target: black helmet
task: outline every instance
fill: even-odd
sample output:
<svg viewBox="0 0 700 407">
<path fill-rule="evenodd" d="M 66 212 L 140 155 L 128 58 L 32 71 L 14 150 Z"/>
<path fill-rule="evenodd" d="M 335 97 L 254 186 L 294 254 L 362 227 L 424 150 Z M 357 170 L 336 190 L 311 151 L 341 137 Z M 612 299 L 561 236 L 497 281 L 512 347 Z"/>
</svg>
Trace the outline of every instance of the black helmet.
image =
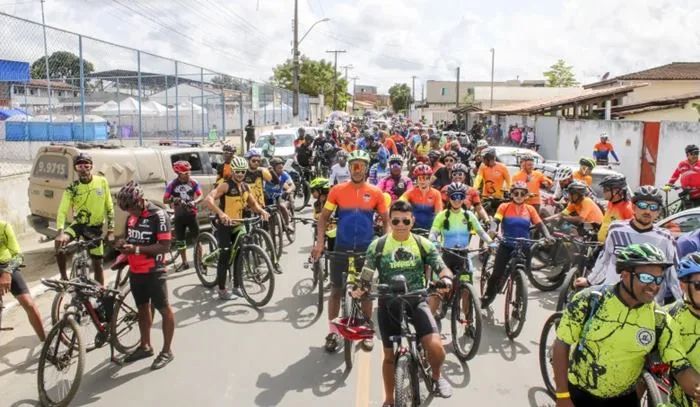
<svg viewBox="0 0 700 407">
<path fill-rule="evenodd" d="M 627 185 L 626 179 L 624 175 L 612 175 L 608 175 L 598 184 L 603 188 L 625 188 Z"/>
<path fill-rule="evenodd" d="M 685 153 L 687 154 L 691 152 L 696 152 L 700 151 L 700 148 L 696 145 L 692 144 L 685 146 Z"/>
<path fill-rule="evenodd" d="M 584 183 L 578 180 L 574 180 L 567 188 L 567 192 L 572 193 L 578 193 L 582 195 L 584 195 L 589 187 Z"/>
<path fill-rule="evenodd" d="M 282 165 L 285 163 L 282 159 L 278 157 L 273 157 L 269 162 L 269 163 L 271 166 Z"/>
<path fill-rule="evenodd" d="M 434 133 L 429 136 L 429 140 L 437 140 L 439 141 L 441 139 L 440 135 L 436 134 L 438 133 Z"/>
<path fill-rule="evenodd" d="M 661 204 L 663 203 L 663 198 L 661 193 L 659 189 L 653 186 L 649 185 L 641 185 L 635 192 L 632 198 L 632 202 L 636 203 L 639 201 L 652 201 Z"/>
<path fill-rule="evenodd" d="M 83 163 L 93 164 L 93 160 L 91 156 L 89 154 L 82 152 L 81 152 L 73 158 L 73 164 L 74 166 L 78 164 Z"/>
<path fill-rule="evenodd" d="M 304 140 L 309 142 L 309 143 L 313 142 L 314 139 L 312 135 L 310 134 L 305 134 L 304 136 Z"/>
<path fill-rule="evenodd" d="M 496 157 L 496 151 L 494 148 L 490 147 L 482 151 L 481 155 L 485 160 L 486 158 L 495 159 Z"/>
<path fill-rule="evenodd" d="M 435 161 L 441 159 L 442 155 L 443 154 L 439 151 L 437 150 L 432 150 L 428 153 L 428 157 L 431 161 Z"/>
</svg>

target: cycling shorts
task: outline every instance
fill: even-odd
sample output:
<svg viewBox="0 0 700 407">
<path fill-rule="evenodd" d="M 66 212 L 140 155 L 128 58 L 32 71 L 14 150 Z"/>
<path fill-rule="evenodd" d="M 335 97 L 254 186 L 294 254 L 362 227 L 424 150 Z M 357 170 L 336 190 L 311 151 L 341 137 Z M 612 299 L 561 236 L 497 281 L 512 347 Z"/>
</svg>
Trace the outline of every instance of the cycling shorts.
<svg viewBox="0 0 700 407">
<path fill-rule="evenodd" d="M 197 236 L 199 233 L 199 226 L 197 216 L 196 214 L 186 214 L 188 215 L 178 216 L 174 218 L 175 240 L 178 241 L 186 241 L 187 237 L 187 232 L 189 228 L 190 236 Z"/>
<path fill-rule="evenodd" d="M 378 300 L 378 309 L 377 318 L 380 335 L 382 342 L 384 348 L 393 348 L 393 343 L 390 338 L 401 334 L 401 321 L 400 308 L 401 300 L 383 299 Z M 416 336 L 419 340 L 426 335 L 435 334 L 439 332 L 436 322 L 425 299 L 407 299 L 405 307 L 408 315 L 415 330 Z"/>
<path fill-rule="evenodd" d="M 74 223 L 66 227 L 63 231 L 71 238 L 71 242 L 77 238 L 81 238 L 88 240 L 102 236 L 102 226 L 91 226 L 83 224 L 78 224 Z M 102 258 L 104 255 L 104 244 L 100 241 L 100 245 L 95 248 L 89 250 L 89 254 L 93 257 L 98 258 Z"/>
<path fill-rule="evenodd" d="M 10 293 L 15 297 L 20 295 L 29 294 L 29 290 L 25 280 L 22 275 L 18 269 L 17 269 L 12 273 L 12 277 L 10 289 Z M 0 265 L 0 269 L 3 269 L 7 266 L 3 265 Z"/>
<path fill-rule="evenodd" d="M 151 273 L 131 273 L 129 277 L 131 291 L 137 307 L 145 304 L 152 303 L 156 309 L 160 310 L 168 306 L 167 279 L 167 274 L 163 272 L 153 272 Z"/>
</svg>

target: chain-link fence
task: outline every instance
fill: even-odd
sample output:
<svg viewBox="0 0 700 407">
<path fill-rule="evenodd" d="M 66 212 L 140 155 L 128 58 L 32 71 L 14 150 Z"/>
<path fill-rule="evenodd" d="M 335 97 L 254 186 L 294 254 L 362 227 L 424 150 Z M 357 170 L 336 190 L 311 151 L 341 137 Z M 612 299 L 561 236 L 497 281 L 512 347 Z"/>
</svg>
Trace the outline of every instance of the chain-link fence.
<svg viewBox="0 0 700 407">
<path fill-rule="evenodd" d="M 52 142 L 110 142 L 135 145 L 145 145 L 168 140 L 176 143 L 213 141 L 234 138 L 237 144 L 249 119 L 257 127 L 292 124 L 292 92 L 190 64 L 125 47 L 0 13 L 0 36 L 5 39 L 0 55 L 0 176 L 9 173 L 8 161 L 30 163 L 39 147 Z M 310 97 L 299 95 L 299 121 L 311 118 Z"/>
</svg>

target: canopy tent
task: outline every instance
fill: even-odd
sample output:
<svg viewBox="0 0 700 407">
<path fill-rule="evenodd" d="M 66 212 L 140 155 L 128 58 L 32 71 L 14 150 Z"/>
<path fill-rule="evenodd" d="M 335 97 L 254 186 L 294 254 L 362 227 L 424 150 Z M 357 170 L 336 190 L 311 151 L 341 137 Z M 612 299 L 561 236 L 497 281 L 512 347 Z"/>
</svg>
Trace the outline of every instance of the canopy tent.
<svg viewBox="0 0 700 407">
<path fill-rule="evenodd" d="M 92 110 L 92 113 L 98 114 L 104 116 L 124 116 L 139 115 L 139 102 L 131 96 L 118 103 L 111 100 L 99 106 Z M 144 101 L 141 105 L 141 116 L 158 116 L 165 115 L 168 110 L 164 105 L 154 101 Z"/>
<path fill-rule="evenodd" d="M 178 104 L 178 110 L 180 115 L 184 112 L 190 113 L 192 110 L 196 114 L 206 114 L 208 111 L 201 106 L 188 101 L 183 101 Z M 171 107 L 168 107 L 168 114 L 175 114 L 175 106 Z"/>
</svg>

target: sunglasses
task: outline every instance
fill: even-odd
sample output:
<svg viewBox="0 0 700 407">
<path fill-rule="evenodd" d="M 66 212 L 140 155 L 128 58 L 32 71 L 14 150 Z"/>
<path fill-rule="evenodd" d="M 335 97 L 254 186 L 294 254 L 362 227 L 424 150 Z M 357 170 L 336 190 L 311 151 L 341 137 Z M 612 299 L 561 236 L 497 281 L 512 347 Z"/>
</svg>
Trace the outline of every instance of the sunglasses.
<svg viewBox="0 0 700 407">
<path fill-rule="evenodd" d="M 634 277 L 635 275 L 639 281 L 644 284 L 652 284 L 661 285 L 666 277 L 663 275 L 659 276 L 655 276 L 651 274 L 647 273 L 633 273 Z"/>
<path fill-rule="evenodd" d="M 246 171 L 242 170 L 244 171 L 234 171 L 232 172 L 236 175 L 245 175 L 246 173 Z"/>
<path fill-rule="evenodd" d="M 695 291 L 700 291 L 700 281 L 688 281 L 688 284 L 693 287 Z"/>
<path fill-rule="evenodd" d="M 516 197 L 526 197 L 528 194 L 528 192 L 524 191 L 515 191 L 511 193 L 511 196 Z"/>
<path fill-rule="evenodd" d="M 364 163 L 360 162 L 353 162 L 351 165 L 352 172 L 353 171 L 363 171 L 366 169 L 366 165 Z"/>
<path fill-rule="evenodd" d="M 392 218 L 391 221 L 392 225 L 396 226 L 400 224 L 401 223 L 403 223 L 403 225 L 408 226 L 411 224 L 411 219 L 409 218 Z"/>
<path fill-rule="evenodd" d="M 88 163 L 80 163 L 75 165 L 75 168 L 82 170 L 88 170 L 92 168 L 92 164 Z"/>
<path fill-rule="evenodd" d="M 251 158 L 250 163 L 258 164 L 262 161 L 259 159 L 252 159 Z"/>
<path fill-rule="evenodd" d="M 465 194 L 463 193 L 457 193 L 450 195 L 450 199 L 454 201 L 461 201 L 465 199 Z"/>
<path fill-rule="evenodd" d="M 445 158 L 444 163 L 453 163 L 456 161 L 453 159 L 446 159 Z"/>
<path fill-rule="evenodd" d="M 464 177 L 465 175 L 465 173 L 460 171 L 456 172 L 454 172 L 452 173 L 452 177 L 455 177 L 459 176 Z"/>
<path fill-rule="evenodd" d="M 402 168 L 402 163 L 398 163 L 394 162 L 395 163 L 391 163 L 390 166 L 392 168 L 398 168 L 398 169 Z"/>
<path fill-rule="evenodd" d="M 641 201 L 636 203 L 637 208 L 644 210 L 656 211 L 660 210 L 661 205 L 657 203 L 650 203 Z"/>
<path fill-rule="evenodd" d="M 687 153 L 687 155 L 691 155 L 698 156 L 700 153 L 700 152 L 696 150 L 697 151 L 691 151 Z"/>
</svg>

